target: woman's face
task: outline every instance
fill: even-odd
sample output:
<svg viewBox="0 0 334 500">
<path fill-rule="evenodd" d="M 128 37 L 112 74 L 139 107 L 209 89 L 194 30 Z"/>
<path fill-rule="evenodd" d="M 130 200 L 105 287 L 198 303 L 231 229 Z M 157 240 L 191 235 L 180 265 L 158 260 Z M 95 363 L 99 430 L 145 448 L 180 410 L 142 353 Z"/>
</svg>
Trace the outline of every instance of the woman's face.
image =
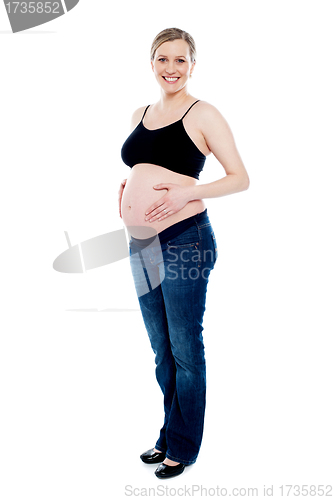
<svg viewBox="0 0 334 500">
<path fill-rule="evenodd" d="M 194 68 L 195 63 L 191 62 L 190 52 L 188 43 L 185 40 L 179 39 L 178 40 L 170 41 L 164 43 L 160 45 L 155 54 L 154 59 L 151 63 L 152 69 L 159 84 L 166 93 L 174 93 L 182 89 L 186 84 Z"/>
</svg>

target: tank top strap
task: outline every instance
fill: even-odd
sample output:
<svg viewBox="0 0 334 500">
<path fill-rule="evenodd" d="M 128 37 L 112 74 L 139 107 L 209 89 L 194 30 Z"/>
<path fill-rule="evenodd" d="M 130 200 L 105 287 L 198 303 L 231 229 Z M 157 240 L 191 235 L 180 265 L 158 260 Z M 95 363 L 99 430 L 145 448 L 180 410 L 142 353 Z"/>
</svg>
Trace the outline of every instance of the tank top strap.
<svg viewBox="0 0 334 500">
<path fill-rule="evenodd" d="M 186 112 L 182 117 L 181 120 L 183 120 L 183 119 L 192 107 L 198 102 L 200 101 L 198 100 L 196 101 L 190 106 Z"/>
<path fill-rule="evenodd" d="M 148 105 L 145 110 L 142 117 L 141 121 L 143 121 L 143 120 L 148 108 L 149 108 L 150 105 Z"/>
</svg>

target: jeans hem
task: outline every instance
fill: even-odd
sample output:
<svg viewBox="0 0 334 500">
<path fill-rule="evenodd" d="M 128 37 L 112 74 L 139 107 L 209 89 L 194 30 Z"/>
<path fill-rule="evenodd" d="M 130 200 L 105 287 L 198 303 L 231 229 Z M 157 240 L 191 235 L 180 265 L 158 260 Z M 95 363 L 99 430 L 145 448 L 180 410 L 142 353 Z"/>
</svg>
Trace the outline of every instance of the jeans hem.
<svg viewBox="0 0 334 500">
<path fill-rule="evenodd" d="M 165 453 L 166 453 L 166 449 L 164 449 L 157 445 L 155 445 L 154 448 L 159 451 Z"/>
<path fill-rule="evenodd" d="M 187 465 L 191 465 L 195 463 L 197 458 L 197 457 L 193 460 L 191 461 L 183 460 L 177 457 L 175 457 L 171 455 L 167 452 L 166 455 L 167 458 L 174 461 Z"/>
</svg>

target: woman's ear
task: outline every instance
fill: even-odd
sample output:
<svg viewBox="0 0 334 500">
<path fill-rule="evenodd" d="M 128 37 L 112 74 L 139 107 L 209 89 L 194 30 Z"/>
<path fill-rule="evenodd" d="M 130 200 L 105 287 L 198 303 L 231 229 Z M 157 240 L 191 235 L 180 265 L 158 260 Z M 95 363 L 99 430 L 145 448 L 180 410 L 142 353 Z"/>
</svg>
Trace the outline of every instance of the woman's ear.
<svg viewBox="0 0 334 500">
<path fill-rule="evenodd" d="M 153 73 L 154 71 L 154 65 L 152 59 L 151 61 L 151 65 Z"/>
<path fill-rule="evenodd" d="M 195 60 L 192 64 L 190 72 L 190 75 L 191 77 L 194 70 L 196 62 Z"/>
</svg>

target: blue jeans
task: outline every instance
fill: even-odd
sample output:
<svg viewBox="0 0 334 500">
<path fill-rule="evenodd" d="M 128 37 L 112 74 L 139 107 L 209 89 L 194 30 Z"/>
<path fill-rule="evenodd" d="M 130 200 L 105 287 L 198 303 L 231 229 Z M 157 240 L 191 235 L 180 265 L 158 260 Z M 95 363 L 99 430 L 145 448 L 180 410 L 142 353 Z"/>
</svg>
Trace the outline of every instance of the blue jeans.
<svg viewBox="0 0 334 500">
<path fill-rule="evenodd" d="M 163 393 L 165 418 L 155 448 L 166 453 L 167 458 L 188 465 L 195 463 L 202 442 L 206 396 L 206 369 L 202 329 L 202 325 L 205 308 L 206 293 L 209 275 L 217 259 L 217 247 L 214 233 L 206 210 L 198 214 L 172 226 L 159 233 L 159 245 L 140 245 L 144 240 L 130 239 L 130 263 L 142 315 L 155 357 L 157 381 Z M 145 288 L 148 293 L 142 293 Z"/>
</svg>

